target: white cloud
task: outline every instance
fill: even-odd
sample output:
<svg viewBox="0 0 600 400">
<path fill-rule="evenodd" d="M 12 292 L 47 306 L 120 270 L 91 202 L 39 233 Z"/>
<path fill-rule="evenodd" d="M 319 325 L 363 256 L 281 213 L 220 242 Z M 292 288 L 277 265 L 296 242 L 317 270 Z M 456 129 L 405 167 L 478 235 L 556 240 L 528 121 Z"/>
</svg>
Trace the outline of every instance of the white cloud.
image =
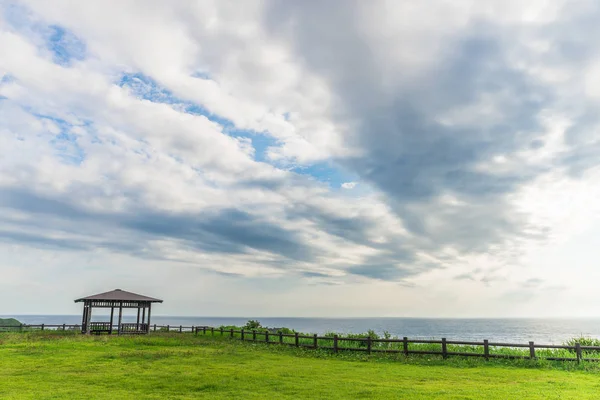
<svg viewBox="0 0 600 400">
<path fill-rule="evenodd" d="M 231 286 L 247 296 L 268 285 L 267 301 L 253 303 L 267 313 L 311 314 L 310 304 L 295 305 L 296 296 L 327 298 L 332 307 L 324 314 L 353 313 L 343 305 L 354 300 L 356 290 L 372 295 L 358 310 L 377 313 L 382 300 L 415 304 L 408 314 L 455 315 L 459 305 L 462 315 L 519 314 L 517 300 L 525 282 L 537 282 L 528 312 L 543 312 L 544 288 L 564 285 L 566 269 L 555 263 L 547 269 L 535 259 L 558 243 L 567 255 L 569 239 L 598 227 L 598 186 L 597 81 L 593 16 L 600 14 L 593 2 L 564 7 L 562 2 L 464 2 L 417 6 L 409 2 L 329 3 L 317 8 L 311 3 L 259 1 L 137 2 L 29 1 L 0 4 L 0 224 L 0 289 L 0 314 L 4 298 L 60 280 L 96 290 L 124 283 L 139 284 L 138 273 L 147 265 L 145 288 L 156 293 L 166 281 L 172 287 L 221 287 Z M 171 304 L 186 304 L 185 299 L 207 300 L 191 290 L 169 290 Z M 582 290 L 595 297 L 587 283 L 572 282 L 561 294 Z M 51 43 L 51 25 L 68 32 L 67 40 Z M 142 89 L 118 83 L 127 73 L 145 85 Z M 235 303 L 223 302 L 221 313 L 238 314 Z M 587 240 L 578 254 L 592 255 L 595 245 Z M 427 287 L 426 301 L 416 302 Z M 288 290 L 280 294 L 272 281 Z M 58 54 L 70 62 L 56 63 Z M 469 307 L 473 295 L 481 301 Z M 445 306 L 433 309 L 428 301 Z"/>
</svg>

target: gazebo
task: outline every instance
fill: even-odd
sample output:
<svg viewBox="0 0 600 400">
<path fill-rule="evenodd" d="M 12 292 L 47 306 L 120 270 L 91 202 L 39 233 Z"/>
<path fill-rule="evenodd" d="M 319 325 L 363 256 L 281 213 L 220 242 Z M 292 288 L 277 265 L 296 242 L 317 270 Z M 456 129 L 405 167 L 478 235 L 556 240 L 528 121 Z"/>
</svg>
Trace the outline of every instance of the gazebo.
<svg viewBox="0 0 600 400">
<path fill-rule="evenodd" d="M 84 304 L 82 320 L 82 333 L 86 334 L 95 333 L 107 333 L 112 334 L 113 330 L 113 319 L 115 307 L 119 310 L 117 329 L 118 334 L 145 334 L 149 332 L 150 327 L 151 307 L 152 303 L 162 303 L 162 300 L 141 295 L 129 292 L 119 289 L 86 297 L 75 300 L 76 303 L 83 302 Z M 91 322 L 92 312 L 92 308 L 111 308 L 110 322 Z M 123 308 L 137 308 L 137 323 L 122 323 L 122 318 Z M 148 310 L 146 322 L 146 309 Z"/>
</svg>

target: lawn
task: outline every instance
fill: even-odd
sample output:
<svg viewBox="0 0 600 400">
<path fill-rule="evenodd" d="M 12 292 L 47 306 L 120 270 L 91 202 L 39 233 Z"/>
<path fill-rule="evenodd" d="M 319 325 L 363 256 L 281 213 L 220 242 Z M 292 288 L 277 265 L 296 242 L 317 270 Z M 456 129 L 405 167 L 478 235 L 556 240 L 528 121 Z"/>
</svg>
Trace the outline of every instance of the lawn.
<svg viewBox="0 0 600 400">
<path fill-rule="evenodd" d="M 189 399 L 204 398 L 295 399 L 299 398 L 324 399 L 348 398 L 413 399 L 597 399 L 600 388 L 600 377 L 595 369 L 575 368 L 571 370 L 525 363 L 521 366 L 473 360 L 447 361 L 425 358 L 405 359 L 400 354 L 392 357 L 345 354 L 334 355 L 323 351 L 297 349 L 284 346 L 247 343 L 220 337 L 196 337 L 190 334 L 157 334 L 135 337 L 88 336 L 50 332 L 0 334 L 0 399 Z"/>
</svg>

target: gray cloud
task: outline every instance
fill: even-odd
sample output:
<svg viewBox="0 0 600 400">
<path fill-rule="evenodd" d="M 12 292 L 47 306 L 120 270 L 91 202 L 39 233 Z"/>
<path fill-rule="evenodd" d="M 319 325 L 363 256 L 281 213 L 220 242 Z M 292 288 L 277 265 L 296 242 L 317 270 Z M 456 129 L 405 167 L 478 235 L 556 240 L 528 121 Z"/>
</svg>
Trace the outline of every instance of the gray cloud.
<svg viewBox="0 0 600 400">
<path fill-rule="evenodd" d="M 66 250 L 90 250 L 96 248 L 102 248 L 146 258 L 171 259 L 149 245 L 150 241 L 161 239 L 178 241 L 179 245 L 197 252 L 229 254 L 249 254 L 253 250 L 265 251 L 282 258 L 264 261 L 267 266 L 283 270 L 295 269 L 294 263 L 317 263 L 320 257 L 329 255 L 295 232 L 266 221 L 246 211 L 228 208 L 198 213 L 179 213 L 153 210 L 141 203 L 133 210 L 114 212 L 91 211 L 72 203 L 72 198 L 47 196 L 20 189 L 2 188 L 0 192 L 0 208 L 30 214 L 34 218 L 19 222 L 20 229 L 25 229 L 27 233 L 14 230 L 0 231 L 0 240 Z M 296 208 L 288 208 L 287 218 L 292 221 L 306 219 L 317 223 L 319 230 L 362 245 L 370 244 L 379 249 L 379 255 L 370 257 L 360 264 L 330 268 L 331 273 L 307 271 L 300 273 L 305 277 L 328 278 L 337 276 L 336 268 L 346 273 L 378 280 L 400 280 L 438 266 L 416 262 L 411 251 L 393 243 L 384 245 L 370 242 L 365 231 L 376 226 L 366 218 L 348 218 L 331 216 L 313 206 L 299 204 Z M 58 232 L 66 239 L 56 239 L 52 233 Z"/>
<path fill-rule="evenodd" d="M 70 204 L 68 200 L 49 198 L 21 190 L 0 189 L 0 206 L 36 215 L 39 220 L 31 225 L 44 226 L 43 219 L 48 216 L 60 218 L 63 222 L 53 228 L 68 228 L 64 221 L 75 222 L 78 226 L 77 230 L 82 234 L 86 233 L 84 223 L 92 225 L 92 229 L 103 230 L 108 237 L 112 229 L 125 229 L 138 232 L 137 240 L 143 240 L 135 247 L 141 248 L 148 239 L 155 238 L 165 238 L 183 240 L 199 251 L 230 253 L 244 253 L 251 249 L 267 251 L 296 261 L 313 261 L 316 255 L 314 250 L 294 233 L 276 225 L 263 221 L 244 211 L 232 209 L 224 209 L 194 214 L 161 212 L 145 209 L 142 205 L 134 212 L 114 213 L 86 211 L 80 207 Z M 117 242 L 92 243 L 81 239 L 77 242 L 47 238 L 40 233 L 36 235 L 4 231 L 0 236 L 13 241 L 21 241 L 43 243 L 67 249 L 84 249 L 93 246 L 105 246 L 114 250 L 130 252 L 134 249 Z M 92 236 L 94 232 L 86 232 Z"/>
<path fill-rule="evenodd" d="M 413 277 L 438 266 L 430 265 L 424 263 L 420 263 L 415 260 L 408 260 L 404 263 L 397 262 L 393 253 L 383 253 L 379 255 L 369 257 L 360 265 L 345 267 L 345 271 L 351 274 L 372 279 L 384 281 L 394 281 L 403 282 L 408 286 L 413 286 L 413 284 L 404 280 L 407 278 Z"/>
<path fill-rule="evenodd" d="M 474 281 L 475 279 L 474 275 L 471 273 L 464 273 L 462 274 L 457 275 L 452 279 L 457 280 L 469 280 Z"/>
<path fill-rule="evenodd" d="M 560 102 L 559 94 L 554 87 L 541 82 L 514 63 L 515 46 L 520 52 L 519 35 L 531 35 L 532 29 L 512 29 L 488 19 L 474 18 L 465 26 L 446 35 L 443 50 L 435 54 L 436 60 L 421 80 L 402 82 L 402 64 L 391 73 L 389 63 L 395 63 L 365 32 L 365 21 L 361 2 L 329 2 L 317 5 L 313 2 L 289 2 L 275 1 L 271 3 L 265 22 L 272 33 L 280 35 L 293 43 L 297 60 L 324 79 L 335 93 L 334 116 L 341 123 L 351 127 L 344 138 L 362 151 L 360 156 L 337 159 L 343 166 L 386 194 L 388 202 L 410 230 L 432 252 L 448 244 L 466 254 L 475 252 L 484 253 L 494 246 L 522 240 L 542 240 L 548 235 L 548 228 L 529 225 L 526 215 L 517 212 L 509 202 L 509 196 L 524 184 L 549 171 L 554 166 L 528 166 L 498 174 L 475 168 L 480 163 L 525 149 L 542 147 L 540 114 Z M 496 116 L 480 117 L 472 115 L 467 123 L 445 124 L 438 118 L 463 108 L 472 113 L 468 107 L 482 107 L 486 98 L 491 100 Z M 565 163 L 582 164 L 578 169 L 598 164 L 597 149 L 581 149 L 566 156 Z M 575 51 L 578 58 L 591 57 L 585 43 L 579 42 L 572 48 L 574 38 L 563 38 L 561 51 Z M 461 205 L 439 204 L 438 196 L 450 193 L 462 201 Z M 391 46 L 385 49 L 391 53 L 398 50 Z"/>
<path fill-rule="evenodd" d="M 138 213 L 129 217 L 123 222 L 124 226 L 153 235 L 187 240 L 197 246 L 199 250 L 229 252 L 227 253 L 242 252 L 249 248 L 266 251 L 284 256 L 288 258 L 300 261 L 314 261 L 314 250 L 306 244 L 293 232 L 276 225 L 260 220 L 256 217 L 244 211 L 232 209 L 219 210 L 214 213 L 185 214 L 173 215 L 162 213 Z"/>
<path fill-rule="evenodd" d="M 521 284 L 522 287 L 525 288 L 537 288 L 543 284 L 544 283 L 544 279 L 538 278 L 530 278 Z"/>
<path fill-rule="evenodd" d="M 485 275 L 479 280 L 487 286 L 495 282 L 499 282 L 506 281 L 506 277 L 502 276 L 494 275 Z"/>
</svg>

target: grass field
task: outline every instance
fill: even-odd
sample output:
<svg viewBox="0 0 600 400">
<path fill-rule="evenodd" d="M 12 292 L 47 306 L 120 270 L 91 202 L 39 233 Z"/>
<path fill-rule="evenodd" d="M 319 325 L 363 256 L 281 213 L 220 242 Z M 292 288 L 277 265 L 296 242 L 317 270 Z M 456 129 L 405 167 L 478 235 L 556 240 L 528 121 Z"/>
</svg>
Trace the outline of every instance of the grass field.
<svg viewBox="0 0 600 400">
<path fill-rule="evenodd" d="M 370 356 L 360 353 L 347 353 L 336 355 L 323 351 L 306 350 L 274 345 L 244 343 L 226 338 L 194 336 L 190 334 L 158 334 L 134 337 L 86 336 L 51 332 L 0 334 L 0 399 L 157 399 L 220 398 L 281 399 L 290 398 L 333 399 L 337 398 L 412 399 L 598 399 L 600 391 L 600 377 L 595 367 L 555 366 L 530 362 L 503 364 L 499 362 L 487 363 L 483 360 L 455 358 L 443 361 L 436 358 L 418 357 L 406 359 L 402 356 Z"/>
</svg>

